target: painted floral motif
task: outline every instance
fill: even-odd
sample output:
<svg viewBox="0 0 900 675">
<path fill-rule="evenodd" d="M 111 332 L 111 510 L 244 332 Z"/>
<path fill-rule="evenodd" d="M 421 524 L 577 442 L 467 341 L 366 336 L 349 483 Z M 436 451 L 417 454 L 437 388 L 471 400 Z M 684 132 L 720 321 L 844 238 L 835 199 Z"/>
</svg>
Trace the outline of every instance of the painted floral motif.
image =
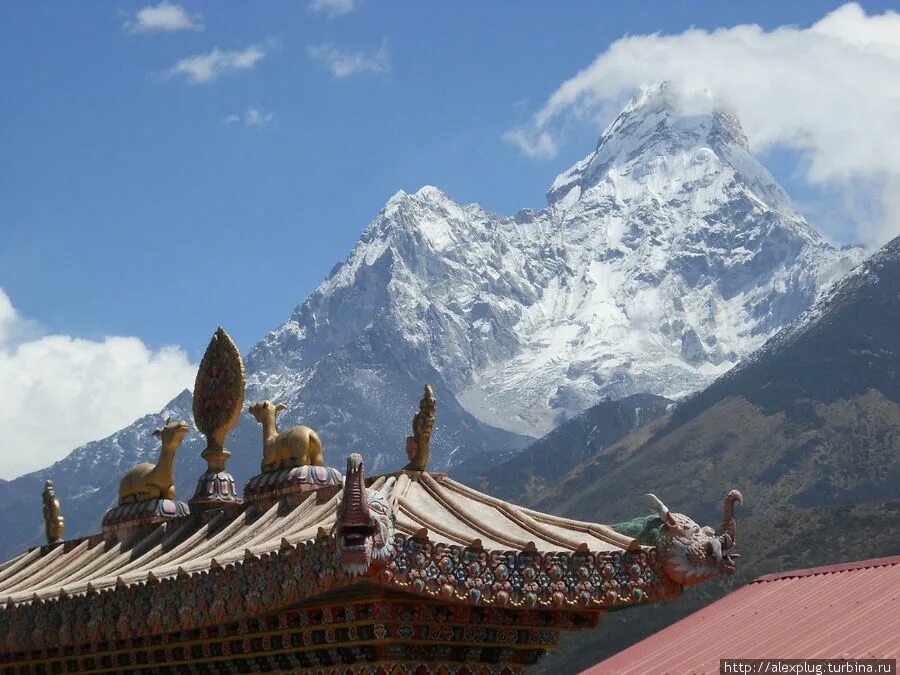
<svg viewBox="0 0 900 675">
<path fill-rule="evenodd" d="M 533 662 L 543 652 L 525 645 L 541 645 L 548 649 L 555 644 L 560 630 L 593 624 L 598 616 L 565 614 L 463 606 L 437 606 L 410 601 L 394 603 L 360 601 L 353 604 L 285 611 L 276 618 L 262 619 L 254 617 L 232 623 L 214 632 L 202 643 L 188 647 L 178 643 L 190 635 L 183 630 L 162 638 L 162 648 L 141 642 L 131 645 L 132 652 L 121 652 L 122 644 L 116 645 L 118 665 L 159 664 L 186 658 L 201 659 L 224 656 L 232 658 L 231 667 L 251 663 L 281 670 L 307 669 L 312 666 L 333 663 L 327 660 L 340 654 L 341 662 L 349 665 L 342 672 L 369 672 L 367 664 L 377 660 L 422 661 L 415 673 L 440 672 L 438 661 L 467 659 L 472 665 L 500 661 L 520 667 Z M 68 672 L 115 666 L 103 645 L 94 644 L 66 658 L 63 670 Z M 385 653 L 377 657 L 370 647 L 352 643 L 373 640 L 395 640 L 385 646 Z M 425 646 L 403 644 L 409 640 L 430 640 L 444 643 Z M 287 647 L 302 650 L 294 653 L 271 655 L 266 653 Z M 265 634 L 275 625 L 286 634 Z M 459 644 L 467 641 L 479 644 Z M 512 672 L 507 667 L 500 672 Z M 486 672 L 482 666 L 476 672 Z"/>
<path fill-rule="evenodd" d="M 228 471 L 213 469 L 202 474 L 199 478 L 191 502 L 241 502 L 237 497 L 235 479 Z"/>
<path fill-rule="evenodd" d="M 451 600 L 514 606 L 578 606 L 596 608 L 635 603 L 677 594 L 678 587 L 655 573 L 656 553 L 654 549 L 637 552 L 582 553 L 556 552 L 543 554 L 527 552 L 493 552 L 426 542 L 399 535 L 394 539 L 398 554 L 387 568 L 392 585 L 404 587 L 411 586 L 418 592 Z"/>
<path fill-rule="evenodd" d="M 251 478 L 244 487 L 244 497 L 246 502 L 251 503 L 260 499 L 270 498 L 292 493 L 300 493 L 328 486 L 341 486 L 343 482 L 343 477 L 340 471 L 331 467 L 301 466 L 288 469 L 263 473 Z"/>
<path fill-rule="evenodd" d="M 189 506 L 183 502 L 166 499 L 150 500 L 120 505 L 112 508 L 105 513 L 102 522 L 102 527 L 104 532 L 123 530 L 166 520 L 172 518 L 179 518 L 190 514 Z"/>
</svg>

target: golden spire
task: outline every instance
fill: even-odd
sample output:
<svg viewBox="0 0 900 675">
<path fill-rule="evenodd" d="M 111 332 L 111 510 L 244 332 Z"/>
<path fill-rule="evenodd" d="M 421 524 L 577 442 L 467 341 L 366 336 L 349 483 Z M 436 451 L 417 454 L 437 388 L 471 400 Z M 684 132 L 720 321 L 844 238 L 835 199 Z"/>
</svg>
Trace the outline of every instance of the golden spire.
<svg viewBox="0 0 900 675">
<path fill-rule="evenodd" d="M 61 541 L 64 531 L 64 519 L 61 514 L 60 503 L 56 496 L 52 480 L 47 480 L 43 492 L 43 512 L 45 524 L 45 530 L 48 544 L 52 545 Z"/>
<path fill-rule="evenodd" d="M 426 384 L 423 397 L 420 402 L 419 410 L 413 418 L 412 425 L 413 435 L 406 438 L 406 450 L 410 463 L 404 468 L 407 470 L 424 471 L 427 465 L 430 447 L 430 439 L 435 419 L 436 401 L 433 390 L 430 384 Z"/>
</svg>

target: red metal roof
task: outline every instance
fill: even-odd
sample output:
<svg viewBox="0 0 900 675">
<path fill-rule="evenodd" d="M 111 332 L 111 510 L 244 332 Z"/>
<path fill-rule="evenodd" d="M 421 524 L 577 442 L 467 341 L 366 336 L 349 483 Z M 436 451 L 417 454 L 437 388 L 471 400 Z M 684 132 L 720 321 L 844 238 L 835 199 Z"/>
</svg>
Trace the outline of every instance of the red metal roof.
<svg viewBox="0 0 900 675">
<path fill-rule="evenodd" d="M 719 659 L 900 658 L 900 555 L 886 558 L 766 575 L 585 671 L 593 675 L 604 673 L 719 673 Z"/>
</svg>

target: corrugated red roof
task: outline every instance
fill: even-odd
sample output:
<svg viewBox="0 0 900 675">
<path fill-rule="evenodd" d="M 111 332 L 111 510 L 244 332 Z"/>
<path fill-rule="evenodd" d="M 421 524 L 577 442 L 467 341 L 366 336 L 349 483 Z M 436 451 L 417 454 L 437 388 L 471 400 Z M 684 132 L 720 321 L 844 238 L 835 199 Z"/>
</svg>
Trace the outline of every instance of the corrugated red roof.
<svg viewBox="0 0 900 675">
<path fill-rule="evenodd" d="M 886 558 L 766 575 L 659 632 L 585 671 L 593 675 L 604 673 L 718 673 L 720 659 L 900 658 L 900 555 Z"/>
</svg>

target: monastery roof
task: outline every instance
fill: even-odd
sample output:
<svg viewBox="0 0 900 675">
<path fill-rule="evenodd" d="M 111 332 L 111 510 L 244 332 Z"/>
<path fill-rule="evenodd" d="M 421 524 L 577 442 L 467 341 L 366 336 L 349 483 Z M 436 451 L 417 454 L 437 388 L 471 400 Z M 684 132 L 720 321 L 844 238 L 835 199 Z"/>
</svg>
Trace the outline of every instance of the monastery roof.
<svg viewBox="0 0 900 675">
<path fill-rule="evenodd" d="M 477 656 L 486 663 L 531 664 L 566 631 L 591 626 L 604 611 L 679 596 L 682 586 L 734 571 L 734 504 L 743 498 L 735 489 L 726 495 L 721 528 L 701 527 L 651 495 L 656 514 L 610 527 L 539 513 L 487 495 L 426 469 L 437 399 L 427 384 L 406 443 L 407 466 L 399 472 L 366 480 L 362 455 L 349 454 L 345 474 L 324 464 L 321 442 L 309 428 L 296 427 L 276 435 L 275 416 L 284 405 L 258 400 L 246 409 L 264 428 L 262 473 L 248 481 L 239 500 L 223 442 L 243 410 L 245 379 L 239 350 L 221 327 L 211 340 L 199 367 L 193 398 L 193 423 L 208 439 L 201 456 L 208 464 L 189 503 L 174 501 L 172 457 L 189 429 L 188 421 L 169 420 L 154 432 L 161 444 L 158 464 L 133 467 L 119 483 L 119 503 L 104 514 L 100 534 L 64 541 L 64 517 L 51 480 L 44 485 L 43 506 L 47 544 L 0 565 L 0 664 L 22 664 L 26 673 L 35 664 L 48 671 L 144 666 L 152 662 L 196 663 L 214 652 L 240 670 L 263 661 L 281 669 L 335 662 L 468 661 Z M 459 647 L 435 643 L 434 623 L 454 619 L 438 637 Z M 342 625 L 338 628 L 321 628 L 322 620 Z M 403 622 L 380 622 L 395 616 Z"/>
<path fill-rule="evenodd" d="M 539 621 L 536 612 L 549 611 L 575 628 L 590 624 L 603 611 L 680 595 L 681 587 L 659 571 L 657 550 L 599 524 L 570 520 L 532 511 L 485 495 L 442 475 L 416 471 L 404 471 L 367 481 L 366 493 L 387 495 L 396 501 L 387 557 L 361 571 L 345 564 L 341 546 L 342 509 L 353 481 L 320 485 L 308 491 L 283 495 L 270 489 L 254 500 L 251 480 L 242 503 L 173 517 L 144 526 L 118 539 L 119 530 L 36 548 L 0 566 L 0 637 L 0 662 L 21 660 L 91 644 L 116 644 L 150 635 L 170 634 L 174 640 L 230 622 L 251 620 L 271 612 L 314 604 L 339 592 L 349 599 L 397 592 L 424 602 L 521 613 L 519 620 Z M 300 467 L 279 474 L 329 475 L 331 482 L 341 474 L 325 467 Z M 274 474 L 260 474 L 268 482 Z"/>
<path fill-rule="evenodd" d="M 311 544 L 334 526 L 341 491 L 334 486 L 308 492 L 300 503 L 286 508 L 283 502 L 275 502 L 265 510 L 251 507 L 235 512 L 219 511 L 206 523 L 190 515 L 155 525 L 121 541 L 98 535 L 70 541 L 53 548 L 36 548 L 0 567 L 0 599 L 12 603 L 53 598 L 63 592 L 71 594 L 121 585 L 146 582 L 148 575 L 158 578 L 209 570 L 212 566 L 239 563 L 249 556 L 263 556 L 290 546 Z M 398 501 L 396 528 L 398 533 L 413 537 L 426 531 L 429 542 L 498 551 L 581 552 L 641 551 L 638 541 L 601 525 L 562 518 L 526 509 L 473 490 L 443 475 L 424 472 L 401 472 L 392 491 Z M 381 489 L 387 476 L 368 481 L 370 489 Z"/>
<path fill-rule="evenodd" d="M 766 575 L 589 669 L 589 674 L 665 672 L 719 673 L 721 659 L 842 659 L 895 659 L 900 656 L 900 556 Z"/>
</svg>

